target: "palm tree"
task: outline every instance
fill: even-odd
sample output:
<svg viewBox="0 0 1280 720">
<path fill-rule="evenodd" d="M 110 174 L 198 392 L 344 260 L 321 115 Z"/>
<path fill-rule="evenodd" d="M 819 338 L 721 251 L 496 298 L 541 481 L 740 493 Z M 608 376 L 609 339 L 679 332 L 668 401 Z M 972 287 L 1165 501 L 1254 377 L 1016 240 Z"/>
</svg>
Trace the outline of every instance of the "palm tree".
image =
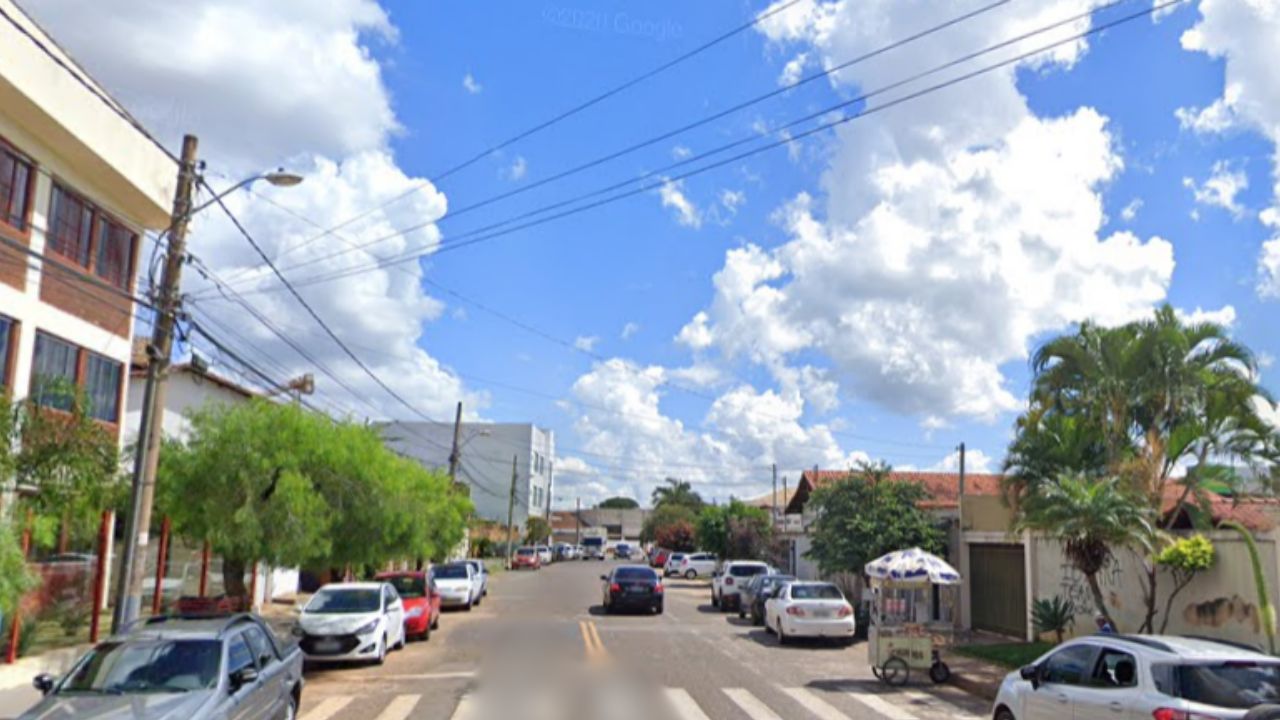
<svg viewBox="0 0 1280 720">
<path fill-rule="evenodd" d="M 1046 483 L 1025 501 L 1017 527 L 1042 533 L 1061 542 L 1068 560 L 1087 580 L 1097 611 L 1112 621 L 1097 575 L 1111 560 L 1116 550 L 1125 547 L 1146 547 L 1153 534 L 1151 515 L 1142 502 L 1136 502 L 1122 487 L 1116 478 L 1091 478 L 1081 475 L 1063 475 L 1054 482 Z"/>
<path fill-rule="evenodd" d="M 655 508 L 668 504 L 688 507 L 696 511 L 700 509 L 704 503 L 703 499 L 693 488 L 691 483 L 674 478 L 667 478 L 664 485 L 657 486 L 652 493 L 652 501 Z"/>
</svg>

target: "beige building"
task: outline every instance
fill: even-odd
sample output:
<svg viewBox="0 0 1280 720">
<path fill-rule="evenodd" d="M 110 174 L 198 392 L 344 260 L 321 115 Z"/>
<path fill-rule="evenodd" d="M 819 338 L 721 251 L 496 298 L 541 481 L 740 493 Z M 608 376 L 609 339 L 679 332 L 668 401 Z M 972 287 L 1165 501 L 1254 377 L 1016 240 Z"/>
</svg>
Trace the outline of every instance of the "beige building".
<svg viewBox="0 0 1280 720">
<path fill-rule="evenodd" d="M 16 399 L 33 395 L 47 407 L 62 404 L 57 398 L 40 398 L 42 380 L 65 380 L 81 388 L 90 402 L 90 413 L 123 442 L 122 423 L 134 324 L 136 282 L 145 232 L 166 229 L 178 165 L 140 130 L 125 110 L 11 0 L 0 0 L 0 213 L 0 385 Z"/>
</svg>

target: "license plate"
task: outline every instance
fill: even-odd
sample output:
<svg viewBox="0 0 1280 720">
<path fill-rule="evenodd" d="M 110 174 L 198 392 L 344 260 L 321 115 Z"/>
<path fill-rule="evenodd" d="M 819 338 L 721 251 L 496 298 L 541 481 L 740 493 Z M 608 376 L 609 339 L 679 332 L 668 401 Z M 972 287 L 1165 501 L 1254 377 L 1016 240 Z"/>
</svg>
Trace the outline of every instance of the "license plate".
<svg viewBox="0 0 1280 720">
<path fill-rule="evenodd" d="M 317 641 L 314 646 L 317 652 L 338 652 L 341 648 L 341 643 L 336 640 L 325 640 L 321 641 Z"/>
<path fill-rule="evenodd" d="M 634 586 L 626 589 L 626 594 L 635 594 L 633 595 L 647 594 L 648 588 L 641 586 Z"/>
<path fill-rule="evenodd" d="M 817 618 L 830 618 L 834 616 L 833 611 L 827 610 L 819 610 L 814 612 L 814 616 Z"/>
</svg>

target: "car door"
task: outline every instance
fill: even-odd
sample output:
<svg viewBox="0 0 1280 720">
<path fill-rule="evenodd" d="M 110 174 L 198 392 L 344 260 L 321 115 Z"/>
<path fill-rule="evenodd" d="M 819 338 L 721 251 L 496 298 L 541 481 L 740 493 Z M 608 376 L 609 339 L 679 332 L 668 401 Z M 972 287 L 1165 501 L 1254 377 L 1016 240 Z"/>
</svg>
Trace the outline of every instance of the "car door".
<svg viewBox="0 0 1280 720">
<path fill-rule="evenodd" d="M 1051 655 L 1038 668 L 1038 687 L 1028 688 L 1025 697 L 1024 712 L 1025 720 L 1060 720 L 1073 717 L 1077 695 L 1091 673 L 1098 649 L 1091 644 L 1079 643 L 1065 647 Z"/>
<path fill-rule="evenodd" d="M 1100 649 L 1086 682 L 1074 690 L 1074 720 L 1126 720 L 1140 716 L 1140 696 L 1137 657 L 1124 650 L 1103 645 Z"/>
<path fill-rule="evenodd" d="M 255 658 L 259 675 L 260 688 L 258 692 L 262 695 L 268 718 L 280 718 L 284 716 L 289 687 L 285 667 L 276 654 L 274 647 L 264 633 L 263 629 L 257 626 L 250 626 L 244 631 L 243 635 Z"/>
<path fill-rule="evenodd" d="M 237 687 L 236 678 L 243 671 L 257 673 L 258 669 L 254 654 L 243 631 L 230 636 L 226 642 L 226 668 L 229 693 L 228 711 L 226 715 L 233 720 L 258 720 L 267 717 L 271 700 L 263 689 L 263 679 L 259 676 L 241 683 Z"/>
<path fill-rule="evenodd" d="M 387 617 L 388 636 L 396 639 L 389 641 L 396 645 L 403 641 L 405 632 L 404 619 L 405 614 L 402 602 L 398 594 L 392 586 L 384 584 L 383 591 L 384 611 Z"/>
</svg>

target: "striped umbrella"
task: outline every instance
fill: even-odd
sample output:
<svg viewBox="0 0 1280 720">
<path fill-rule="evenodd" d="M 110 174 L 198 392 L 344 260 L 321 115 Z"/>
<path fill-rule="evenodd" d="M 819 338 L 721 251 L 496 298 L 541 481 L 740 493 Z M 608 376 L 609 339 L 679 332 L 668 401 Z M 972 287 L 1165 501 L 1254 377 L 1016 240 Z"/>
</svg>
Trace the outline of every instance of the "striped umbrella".
<svg viewBox="0 0 1280 720">
<path fill-rule="evenodd" d="M 865 573 L 873 579 L 907 582 L 929 582 L 939 585 L 957 585 L 961 579 L 959 573 L 944 560 L 919 548 L 913 548 L 889 553 L 866 564 Z"/>
</svg>

